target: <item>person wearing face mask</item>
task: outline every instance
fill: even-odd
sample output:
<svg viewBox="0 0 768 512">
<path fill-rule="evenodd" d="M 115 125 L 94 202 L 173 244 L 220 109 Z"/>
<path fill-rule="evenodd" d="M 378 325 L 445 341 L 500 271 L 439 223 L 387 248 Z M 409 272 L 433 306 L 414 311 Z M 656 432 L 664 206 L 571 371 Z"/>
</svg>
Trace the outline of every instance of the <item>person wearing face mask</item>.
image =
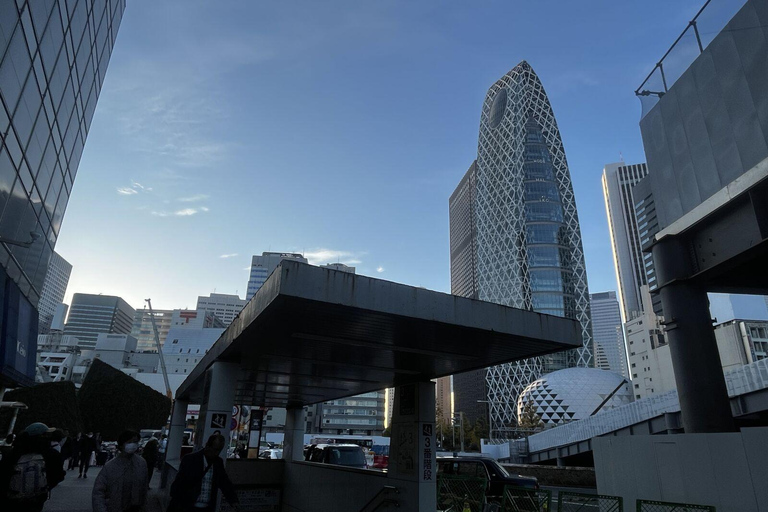
<svg viewBox="0 0 768 512">
<path fill-rule="evenodd" d="M 126 430 L 120 434 L 117 441 L 118 455 L 108 462 L 104 466 L 97 476 L 92 493 L 92 504 L 94 512 L 143 512 L 147 494 L 148 480 L 147 465 L 142 457 L 136 454 L 139 444 L 139 434 L 134 431 Z"/>
<path fill-rule="evenodd" d="M 93 432 L 90 432 L 81 440 L 79 449 L 80 463 L 79 470 L 80 472 L 78 478 L 87 478 L 87 472 L 90 466 L 91 459 L 92 455 L 96 449 L 96 440 L 94 439 Z"/>
</svg>

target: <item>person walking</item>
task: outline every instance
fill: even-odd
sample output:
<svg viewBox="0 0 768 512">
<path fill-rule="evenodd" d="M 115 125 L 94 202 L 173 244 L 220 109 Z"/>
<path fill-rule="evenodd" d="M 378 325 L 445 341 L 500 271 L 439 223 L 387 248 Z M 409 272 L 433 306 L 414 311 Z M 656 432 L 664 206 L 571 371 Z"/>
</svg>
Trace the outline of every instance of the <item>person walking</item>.
<svg viewBox="0 0 768 512">
<path fill-rule="evenodd" d="M 85 437 L 81 439 L 79 449 L 79 455 L 80 461 L 78 478 L 87 478 L 87 472 L 90 466 L 91 458 L 96 448 L 96 442 L 91 431 Z"/>
<path fill-rule="evenodd" d="M 50 491 L 64 479 L 65 473 L 60 453 L 52 448 L 50 434 L 55 430 L 42 423 L 37 422 L 30 425 L 16 438 L 11 455 L 0 460 L 0 509 L 4 512 L 40 512 L 50 496 Z"/>
<path fill-rule="evenodd" d="M 79 462 L 79 451 L 83 436 L 82 433 L 77 433 L 75 437 L 72 439 L 72 443 L 71 454 L 68 465 L 68 470 L 74 469 L 78 466 Z"/>
<path fill-rule="evenodd" d="M 146 499 L 148 483 L 147 476 L 147 466 L 143 458 L 137 455 L 139 436 L 138 432 L 127 430 L 119 434 L 117 442 L 118 455 L 105 464 L 97 476 L 92 493 L 92 502 L 93 512 L 143 512 Z"/>
<path fill-rule="evenodd" d="M 238 511 L 239 504 L 236 492 L 225 470 L 224 463 L 219 454 L 224 448 L 226 442 L 223 436 L 214 434 L 208 440 L 204 449 L 189 454 L 182 458 L 178 473 L 170 489 L 171 501 L 167 512 L 213 512 L 216 507 L 219 489 L 221 490 L 228 503 Z"/>
<path fill-rule="evenodd" d="M 167 435 L 163 434 L 160 441 L 158 449 L 159 455 L 159 464 L 162 465 L 165 461 L 168 442 Z"/>
<path fill-rule="evenodd" d="M 159 454 L 158 449 L 158 439 L 152 438 L 145 445 L 142 452 L 142 458 L 146 461 L 148 472 L 148 487 L 151 483 L 152 477 L 157 463 Z"/>
</svg>

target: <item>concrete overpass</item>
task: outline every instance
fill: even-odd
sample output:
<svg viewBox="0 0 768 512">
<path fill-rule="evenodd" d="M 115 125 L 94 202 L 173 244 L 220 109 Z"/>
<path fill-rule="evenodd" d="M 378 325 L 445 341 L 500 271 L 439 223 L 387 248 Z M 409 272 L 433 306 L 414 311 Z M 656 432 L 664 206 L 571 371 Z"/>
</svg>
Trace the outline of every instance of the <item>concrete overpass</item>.
<svg viewBox="0 0 768 512">
<path fill-rule="evenodd" d="M 592 465 L 593 438 L 609 436 L 678 434 L 683 432 L 680 406 L 676 390 L 639 400 L 630 404 L 600 413 L 589 418 L 550 429 L 529 437 L 527 451 L 524 440 L 515 441 L 515 449 L 520 454 L 527 454 L 527 460 L 532 463 L 545 464 Z M 764 359 L 724 374 L 733 415 L 739 427 L 768 425 L 768 359 Z"/>
</svg>

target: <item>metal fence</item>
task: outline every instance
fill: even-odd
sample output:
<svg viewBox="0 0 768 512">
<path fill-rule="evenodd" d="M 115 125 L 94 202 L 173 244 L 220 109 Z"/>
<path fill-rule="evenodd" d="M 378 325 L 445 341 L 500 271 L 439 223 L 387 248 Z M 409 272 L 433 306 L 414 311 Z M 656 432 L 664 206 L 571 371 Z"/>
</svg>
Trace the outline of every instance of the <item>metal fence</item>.
<svg viewBox="0 0 768 512">
<path fill-rule="evenodd" d="M 560 492 L 558 495 L 558 503 L 557 512 L 623 512 L 623 500 L 621 497 L 570 492 Z"/>
<path fill-rule="evenodd" d="M 522 488 L 510 486 L 505 486 L 502 507 L 502 512 L 551 512 L 551 491 L 547 490 L 535 490 L 527 488 Z"/>
<path fill-rule="evenodd" d="M 642 500 L 638 499 L 636 502 L 636 512 L 716 512 L 716 508 L 713 506 L 676 503 L 647 500 Z"/>
<path fill-rule="evenodd" d="M 451 475 L 438 475 L 437 486 L 437 507 L 439 511 L 446 512 L 483 512 L 486 501 L 487 480 L 482 478 L 457 476 Z"/>
</svg>

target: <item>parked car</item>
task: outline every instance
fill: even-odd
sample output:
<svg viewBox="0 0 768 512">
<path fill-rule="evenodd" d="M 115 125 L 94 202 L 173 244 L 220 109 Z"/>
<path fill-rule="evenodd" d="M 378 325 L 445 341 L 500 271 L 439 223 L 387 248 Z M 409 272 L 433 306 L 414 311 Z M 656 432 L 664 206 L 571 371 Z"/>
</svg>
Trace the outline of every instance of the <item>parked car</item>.
<svg viewBox="0 0 768 512">
<path fill-rule="evenodd" d="M 504 486 L 513 486 L 535 490 L 539 489 L 538 480 L 534 477 L 511 474 L 495 460 L 487 457 L 457 456 L 437 457 L 438 474 L 476 477 L 485 479 L 489 482 L 485 497 L 490 501 L 502 502 Z"/>
<path fill-rule="evenodd" d="M 270 448 L 262 451 L 257 458 L 262 459 L 270 459 L 274 460 L 283 458 L 283 449 L 274 449 Z"/>
<path fill-rule="evenodd" d="M 308 447 L 305 457 L 306 461 L 322 463 L 364 469 L 368 467 L 365 454 L 362 447 L 354 444 L 319 444 Z"/>
</svg>

